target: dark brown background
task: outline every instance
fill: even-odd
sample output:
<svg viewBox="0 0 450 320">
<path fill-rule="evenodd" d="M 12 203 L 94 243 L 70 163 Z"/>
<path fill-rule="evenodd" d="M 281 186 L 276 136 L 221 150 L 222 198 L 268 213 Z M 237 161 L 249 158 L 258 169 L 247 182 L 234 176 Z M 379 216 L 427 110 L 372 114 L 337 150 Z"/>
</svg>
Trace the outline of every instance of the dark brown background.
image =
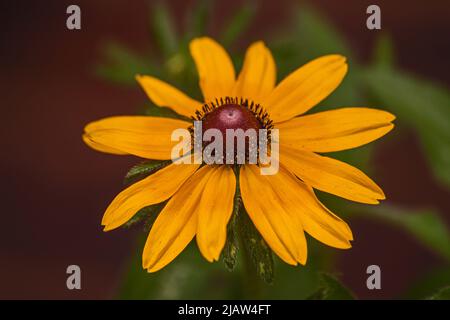
<svg viewBox="0 0 450 320">
<path fill-rule="evenodd" d="M 146 99 L 138 87 L 125 88 L 107 84 L 93 76 L 92 66 L 100 60 L 99 48 L 105 39 L 117 39 L 138 51 L 149 47 L 147 1 L 3 1 L 0 13 L 1 51 L 0 79 L 2 120 L 2 154 L 0 167 L 2 180 L 2 199 L 0 243 L 0 298 L 112 298 L 131 247 L 133 232 L 124 230 L 108 233 L 101 232 L 100 221 L 106 205 L 120 189 L 122 176 L 137 159 L 100 154 L 89 149 L 80 140 L 83 124 L 101 117 L 134 112 L 135 106 Z M 368 60 L 377 32 L 365 29 L 365 10 L 369 4 L 376 3 L 382 7 L 382 27 L 392 33 L 402 67 L 445 84 L 450 83 L 449 62 L 450 7 L 447 1 L 347 1 L 313 1 L 346 35 L 362 61 Z M 438 258 L 421 247 L 406 233 L 367 221 L 354 220 L 351 224 L 357 239 L 352 250 L 339 253 L 344 281 L 362 298 L 391 298 L 401 293 L 415 277 L 442 263 Z M 414 135 L 410 134 L 386 143 L 375 161 L 380 183 L 390 200 L 409 205 L 429 205 L 438 207 L 449 222 L 449 193 L 434 183 Z M 264 38 L 265 32 L 279 27 L 288 17 L 291 1 L 262 1 L 256 22 L 247 34 L 249 40 Z M 383 291 L 369 292 L 365 287 L 365 267 L 373 263 L 381 265 L 383 272 Z M 83 274 L 83 290 L 69 292 L 65 287 L 65 270 L 68 264 L 80 264 Z M 240 1 L 219 1 L 211 28 L 212 36 L 219 29 L 220 23 L 239 6 Z M 70 31 L 65 28 L 66 7 L 74 2 L 82 9 L 82 31 Z M 171 1 L 171 6 L 179 18 L 192 5 L 192 1 Z"/>
</svg>

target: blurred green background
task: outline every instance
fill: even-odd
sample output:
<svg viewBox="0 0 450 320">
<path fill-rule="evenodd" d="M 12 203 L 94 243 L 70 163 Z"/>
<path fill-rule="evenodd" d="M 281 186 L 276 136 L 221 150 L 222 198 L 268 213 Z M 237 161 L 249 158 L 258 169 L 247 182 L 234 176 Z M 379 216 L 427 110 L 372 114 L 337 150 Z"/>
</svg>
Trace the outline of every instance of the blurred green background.
<svg viewBox="0 0 450 320">
<path fill-rule="evenodd" d="M 0 298 L 52 298 L 197 299 L 233 298 L 316 299 L 447 298 L 450 281 L 450 128 L 449 63 L 450 45 L 446 36 L 450 31 L 448 1 L 438 0 L 425 4 L 421 1 L 378 1 L 382 12 L 382 31 L 369 31 L 365 25 L 369 1 L 351 0 L 345 2 L 270 0 L 252 1 L 198 0 L 180 1 L 76 1 L 82 10 L 82 30 L 70 32 L 65 28 L 67 1 L 49 1 L 44 5 L 19 0 L 2 4 L 2 72 L 0 76 L 4 122 L 1 128 L 7 146 L 1 157 L 4 230 L 0 235 Z M 193 243 L 170 265 L 158 273 L 148 274 L 141 269 L 141 255 L 148 228 L 145 223 L 103 234 L 100 224 L 102 215 L 109 202 L 123 187 L 122 180 L 128 169 L 141 161 L 133 157 L 117 157 L 94 152 L 83 144 L 80 137 L 84 124 L 102 117 L 137 113 L 157 116 L 176 117 L 172 111 L 152 106 L 134 79 L 135 73 L 148 74 L 169 82 L 195 98 L 200 99 L 197 75 L 187 47 L 191 38 L 203 35 L 212 36 L 226 47 L 239 71 L 247 45 L 262 39 L 274 54 L 278 70 L 278 80 L 308 61 L 324 54 L 339 53 L 348 57 L 349 71 L 342 85 L 311 112 L 347 106 L 367 106 L 388 110 L 397 116 L 395 129 L 388 135 L 368 146 L 330 155 L 359 167 L 373 178 L 385 191 L 388 199 L 378 206 L 365 206 L 320 193 L 319 198 L 351 225 L 355 239 L 352 249 L 343 251 L 327 247 L 308 237 L 309 260 L 305 267 L 289 267 L 260 247 L 257 255 L 265 264 L 264 270 L 243 267 L 241 252 L 232 272 L 222 260 L 214 264 L 206 263 Z M 66 290 L 66 267 L 71 264 L 80 265 L 82 272 L 82 291 Z M 366 268 L 373 263 L 381 267 L 381 290 L 368 290 Z"/>
</svg>

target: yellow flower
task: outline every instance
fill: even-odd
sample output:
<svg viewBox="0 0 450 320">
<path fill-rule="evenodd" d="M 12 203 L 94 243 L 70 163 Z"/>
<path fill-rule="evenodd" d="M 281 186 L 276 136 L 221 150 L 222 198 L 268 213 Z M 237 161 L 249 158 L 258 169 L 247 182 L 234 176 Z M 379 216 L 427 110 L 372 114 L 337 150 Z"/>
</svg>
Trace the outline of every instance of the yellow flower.
<svg viewBox="0 0 450 320">
<path fill-rule="evenodd" d="M 240 165 L 239 185 L 244 207 L 255 226 L 272 250 L 285 262 L 292 265 L 305 264 L 307 259 L 307 246 L 304 231 L 324 244 L 343 249 L 351 247 L 352 233 L 348 225 L 324 206 L 315 196 L 313 188 L 361 203 L 376 204 L 385 197 L 382 190 L 360 170 L 343 162 L 318 154 L 355 148 L 377 139 L 393 129 L 394 116 L 386 111 L 366 108 L 345 108 L 301 116 L 328 96 L 341 82 L 347 71 L 346 59 L 339 55 L 327 55 L 314 60 L 296 70 L 276 86 L 276 66 L 270 51 L 262 42 L 253 43 L 247 50 L 243 67 L 237 79 L 231 59 L 223 48 L 211 38 L 195 38 L 190 44 L 190 50 L 198 71 L 204 103 L 190 98 L 172 86 L 150 76 L 137 76 L 138 81 L 155 105 L 169 108 L 186 117 L 204 119 L 212 109 L 204 107 L 205 103 L 213 106 L 212 110 L 218 110 L 226 97 L 239 97 L 234 101 L 249 101 L 262 106 L 264 119 L 252 109 L 237 102 L 233 107 L 252 111 L 245 120 L 258 120 L 262 127 L 269 124 L 280 131 L 280 168 L 276 175 L 261 175 L 257 164 Z M 177 165 L 172 163 L 124 190 L 114 199 L 105 212 L 102 223 L 106 232 L 127 223 L 140 208 L 168 200 L 151 229 L 143 253 L 143 267 L 151 272 L 161 269 L 174 259 L 194 237 L 203 256 L 209 261 L 217 261 L 226 241 L 226 227 L 232 213 L 234 196 L 236 189 L 236 177 L 230 165 L 209 165 L 189 164 Z M 129 154 L 144 158 L 163 160 L 171 159 L 171 151 L 176 142 L 171 141 L 171 134 L 175 129 L 192 127 L 192 122 L 168 118 L 144 116 L 116 116 L 89 123 L 82 138 L 92 148 L 102 152 L 122 155 Z M 217 127 L 227 124 L 216 122 Z"/>
</svg>

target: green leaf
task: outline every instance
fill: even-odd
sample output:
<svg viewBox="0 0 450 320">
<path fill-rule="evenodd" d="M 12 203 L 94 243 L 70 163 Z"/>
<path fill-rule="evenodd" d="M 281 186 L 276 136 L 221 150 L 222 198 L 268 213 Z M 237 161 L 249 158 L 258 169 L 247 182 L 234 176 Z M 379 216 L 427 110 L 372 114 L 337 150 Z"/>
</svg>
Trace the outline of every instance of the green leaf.
<svg viewBox="0 0 450 320">
<path fill-rule="evenodd" d="M 155 73 L 155 67 L 150 63 L 148 58 L 143 57 L 133 52 L 119 43 L 111 42 L 105 45 L 102 49 L 103 54 L 107 60 L 96 67 L 95 71 L 97 75 L 105 79 L 119 84 L 130 85 L 135 85 L 136 83 L 135 78 L 136 74 L 151 74 Z"/>
<path fill-rule="evenodd" d="M 169 57 L 177 52 L 178 48 L 178 42 L 174 20 L 165 2 L 161 1 L 157 1 L 157 3 L 151 7 L 151 16 L 152 28 L 153 34 L 160 50 L 164 57 Z"/>
<path fill-rule="evenodd" d="M 274 277 L 274 264 L 272 251 L 268 246 L 258 231 L 253 224 L 244 208 L 242 207 L 238 215 L 239 219 L 238 221 L 240 230 L 242 250 L 248 251 L 252 262 L 256 270 L 257 275 L 267 283 L 272 284 Z"/>
<path fill-rule="evenodd" d="M 385 33 L 381 33 L 381 34 L 377 39 L 375 46 L 374 59 L 374 63 L 377 68 L 392 68 L 394 64 L 394 51 L 392 39 L 389 35 Z"/>
<path fill-rule="evenodd" d="M 293 19 L 294 23 L 290 27 L 292 33 L 285 34 L 284 37 L 277 35 L 270 45 L 277 61 L 283 62 L 277 65 L 277 72 L 280 80 L 304 64 L 323 55 L 334 54 L 340 54 L 346 56 L 349 67 L 349 71 L 341 85 L 328 98 L 321 102 L 319 106 L 315 107 L 311 112 L 316 112 L 325 110 L 339 106 L 349 106 L 366 105 L 365 100 L 359 89 L 359 68 L 353 56 L 351 49 L 343 35 L 339 33 L 338 28 L 330 23 L 328 19 L 312 7 L 308 5 L 303 4 L 293 11 Z"/>
<path fill-rule="evenodd" d="M 201 36 L 205 34 L 209 17 L 210 17 L 214 1 L 208 0 L 197 0 L 194 6 L 193 10 L 189 11 L 187 16 L 186 37 L 191 38 Z"/>
<path fill-rule="evenodd" d="M 220 41 L 224 47 L 230 47 L 239 36 L 247 29 L 254 17 L 256 13 L 256 7 L 254 2 L 244 2 L 243 4 L 233 16 L 228 20 L 227 25 L 220 37 Z"/>
<path fill-rule="evenodd" d="M 233 213 L 227 227 L 227 237 L 226 242 L 224 248 L 222 252 L 223 258 L 225 265 L 230 272 L 234 269 L 237 260 L 238 248 L 238 236 L 236 233 L 237 227 L 236 223 L 238 219 L 239 211 L 241 210 L 242 202 L 239 186 L 237 182 L 236 189 L 234 199 Z"/>
<path fill-rule="evenodd" d="M 431 210 L 427 210 L 415 211 L 403 209 L 392 205 L 383 204 L 375 207 L 365 207 L 365 210 L 375 218 L 381 219 L 403 228 L 411 234 L 423 244 L 448 260 L 450 260 L 450 235 L 449 231 L 446 227 L 445 223 L 439 215 L 439 214 Z"/>
<path fill-rule="evenodd" d="M 141 180 L 155 172 L 160 169 L 170 164 L 172 162 L 169 160 L 162 161 L 156 160 L 149 160 L 140 163 L 134 166 L 129 170 L 124 179 L 124 185 L 129 185 Z"/>
<path fill-rule="evenodd" d="M 297 26 L 296 30 L 297 38 L 302 40 L 297 42 L 301 49 L 306 50 L 308 55 L 317 56 L 333 53 L 338 53 L 344 55 L 349 59 L 352 55 L 351 50 L 346 40 L 338 30 L 338 28 L 330 23 L 331 20 L 312 7 L 307 5 L 304 5 L 299 8 L 297 19 L 296 18 Z"/>
<path fill-rule="evenodd" d="M 319 280 L 319 289 L 307 299 L 309 300 L 353 300 L 355 299 L 352 293 L 345 287 L 344 287 L 336 277 L 332 275 L 321 272 Z"/>
<path fill-rule="evenodd" d="M 405 298 L 414 300 L 421 299 L 425 297 L 432 296 L 435 292 L 439 291 L 443 287 L 450 283 L 450 268 L 444 264 L 443 266 L 435 267 L 420 274 L 407 291 Z"/>
<path fill-rule="evenodd" d="M 429 83 L 404 73 L 393 70 L 374 68 L 370 68 L 365 71 L 363 79 L 366 83 L 370 92 L 383 109 L 388 109 L 397 116 L 397 121 L 408 126 L 413 128 L 418 134 L 431 167 L 437 180 L 450 187 L 450 95 L 447 89 Z"/>
<path fill-rule="evenodd" d="M 433 295 L 428 298 L 428 300 L 450 300 L 450 286 L 449 286 L 442 289 Z"/>
<path fill-rule="evenodd" d="M 237 259 L 238 249 L 237 241 L 235 232 L 234 231 L 236 219 L 234 215 L 231 220 L 227 229 L 227 238 L 226 243 L 222 252 L 224 264 L 229 271 L 233 271 L 235 267 Z"/>
<path fill-rule="evenodd" d="M 145 231 L 149 231 L 161 210 L 163 209 L 166 203 L 166 201 L 161 203 L 153 205 L 148 206 L 141 209 L 125 224 L 125 227 L 129 228 L 141 222 L 144 222 L 144 229 Z"/>
</svg>

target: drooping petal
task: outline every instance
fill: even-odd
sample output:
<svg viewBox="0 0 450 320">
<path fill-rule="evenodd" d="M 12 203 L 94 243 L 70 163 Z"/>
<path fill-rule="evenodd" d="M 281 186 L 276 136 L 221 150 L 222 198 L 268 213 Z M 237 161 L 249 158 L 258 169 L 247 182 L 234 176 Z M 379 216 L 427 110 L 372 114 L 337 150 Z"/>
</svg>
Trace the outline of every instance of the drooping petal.
<svg viewBox="0 0 450 320">
<path fill-rule="evenodd" d="M 307 246 L 302 224 L 299 216 L 293 214 L 287 211 L 283 204 L 283 197 L 280 197 L 275 190 L 276 186 L 271 184 L 268 177 L 260 174 L 260 169 L 255 165 L 244 165 L 240 171 L 240 188 L 244 206 L 255 226 L 272 250 L 283 260 L 288 264 L 295 265 L 299 262 L 305 265 L 307 257 Z"/>
<path fill-rule="evenodd" d="M 276 123 L 290 119 L 307 111 L 324 99 L 336 89 L 343 79 L 347 71 L 347 66 L 345 57 L 338 55 L 327 55 L 314 60 L 301 67 L 292 73 L 281 82 L 265 100 L 263 104 L 268 110 L 272 120 Z"/>
<path fill-rule="evenodd" d="M 189 97 L 174 87 L 158 79 L 148 76 L 137 75 L 136 78 L 150 99 L 154 103 L 158 106 L 163 107 L 168 107 L 183 116 L 190 117 L 194 115 L 196 110 L 201 108 L 202 103 Z"/>
<path fill-rule="evenodd" d="M 233 64 L 228 54 L 222 46 L 212 39 L 207 37 L 193 39 L 190 44 L 190 51 L 196 65 L 198 71 L 200 82 L 200 87 L 203 93 L 204 99 L 207 102 L 211 101 L 217 98 L 228 96 L 232 93 L 232 90 L 235 83 L 235 72 Z"/>
<path fill-rule="evenodd" d="M 351 200 L 362 203 L 375 204 L 380 202 L 377 200 L 385 199 L 383 191 L 370 178 L 357 168 L 343 162 L 327 157 L 319 155 L 307 150 L 294 149 L 281 145 L 280 148 L 280 160 L 282 164 L 303 181 L 314 188 L 326 192 Z"/>
<path fill-rule="evenodd" d="M 367 108 L 342 108 L 335 110 L 322 112 L 314 114 L 298 117 L 282 123 L 277 124 L 281 136 L 280 143 L 287 145 L 293 148 L 305 149 L 317 152 L 331 152 L 344 150 L 358 147 L 373 141 L 388 133 L 395 126 L 391 123 L 396 117 L 388 112 L 380 110 Z"/>
<path fill-rule="evenodd" d="M 84 140 L 87 141 L 87 144 L 97 150 L 106 152 L 115 153 L 130 154 L 149 159 L 166 160 L 171 158 L 171 154 L 172 148 L 179 142 L 175 141 L 171 141 L 172 132 L 177 129 L 186 129 L 192 124 L 181 120 L 157 117 L 139 116 L 119 116 L 115 117 L 111 117 L 90 123 L 85 128 Z M 191 143 L 187 141 L 184 143 Z"/>
<path fill-rule="evenodd" d="M 288 213 L 299 217 L 305 231 L 318 240 L 333 247 L 340 248 L 348 248 L 352 247 L 349 241 L 353 239 L 352 233 L 348 225 L 324 206 L 317 198 L 310 187 L 301 181 L 286 169 L 281 167 L 277 174 L 267 176 L 267 181 L 272 185 L 274 190 L 280 198 L 284 208 Z"/>
<path fill-rule="evenodd" d="M 200 166 L 196 164 L 171 164 L 146 178 L 132 185 L 118 194 L 108 207 L 102 219 L 102 225 L 104 225 L 104 231 L 108 231 L 116 228 L 122 225 L 128 221 L 142 208 L 150 205 L 159 203 L 164 201 L 171 197 L 178 189 L 195 171 Z"/>
<path fill-rule="evenodd" d="M 247 50 L 243 66 L 234 88 L 234 92 L 233 96 L 241 97 L 249 99 L 257 103 L 261 103 L 262 99 L 270 94 L 274 88 L 276 81 L 276 66 L 270 51 L 261 40 L 251 45 Z"/>
<path fill-rule="evenodd" d="M 205 187 L 207 183 L 214 171 L 210 166 L 204 166 L 188 179 L 168 202 L 164 209 L 160 213 L 153 226 L 147 239 L 143 253 L 143 268 L 151 272 L 158 271 L 169 263 L 186 247 L 196 234 L 197 230 L 198 212 L 197 207 L 201 202 Z"/>
<path fill-rule="evenodd" d="M 196 239 L 200 250 L 202 254 L 207 260 L 211 262 L 218 259 L 226 241 L 227 225 L 232 213 L 234 196 L 236 187 L 236 180 L 233 170 L 228 166 L 219 166 L 212 169 L 214 171 L 206 184 L 205 189 L 197 208 L 198 214 L 198 223 Z"/>
</svg>

